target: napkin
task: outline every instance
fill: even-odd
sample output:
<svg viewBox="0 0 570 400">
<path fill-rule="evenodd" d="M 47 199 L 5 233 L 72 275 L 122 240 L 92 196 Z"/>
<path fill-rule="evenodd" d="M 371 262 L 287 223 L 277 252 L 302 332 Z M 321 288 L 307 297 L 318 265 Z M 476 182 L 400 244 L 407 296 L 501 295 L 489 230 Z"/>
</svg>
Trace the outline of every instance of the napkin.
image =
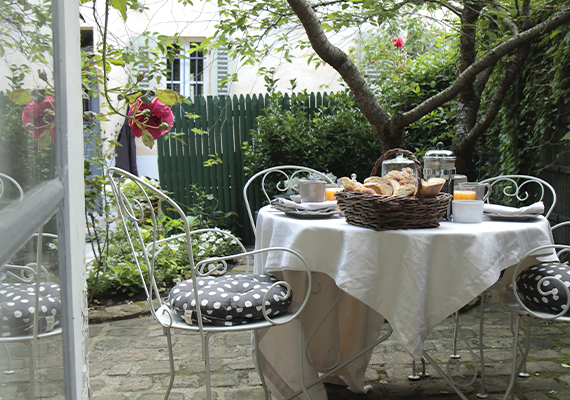
<svg viewBox="0 0 570 400">
<path fill-rule="evenodd" d="M 485 203 L 483 207 L 484 213 L 491 213 L 505 215 L 526 215 L 531 214 L 535 215 L 544 213 L 544 205 L 542 200 L 531 205 L 519 208 L 505 206 L 501 205 L 493 204 L 487 204 Z"/>
<path fill-rule="evenodd" d="M 335 209 L 337 205 L 337 201 L 312 202 L 300 203 L 296 203 L 290 200 L 282 198 L 278 198 L 271 201 L 271 205 L 275 208 L 282 210 L 301 211 L 326 211 Z"/>
</svg>

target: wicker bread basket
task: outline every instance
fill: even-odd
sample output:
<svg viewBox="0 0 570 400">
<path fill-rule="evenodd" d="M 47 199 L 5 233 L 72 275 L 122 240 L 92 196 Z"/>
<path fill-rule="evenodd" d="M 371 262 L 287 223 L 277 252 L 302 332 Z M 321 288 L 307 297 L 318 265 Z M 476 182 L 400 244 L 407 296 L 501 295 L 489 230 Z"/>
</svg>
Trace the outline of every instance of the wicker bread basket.
<svg viewBox="0 0 570 400">
<path fill-rule="evenodd" d="M 409 151 L 401 149 L 391 149 L 379 158 L 372 171 L 371 176 L 376 175 L 377 170 L 383 161 L 394 157 L 398 154 L 403 154 L 412 158 L 417 167 L 418 181 L 418 188 L 416 196 L 380 196 L 344 190 L 336 193 L 337 203 L 349 224 L 372 229 L 379 231 L 384 230 L 428 228 L 438 227 L 440 221 L 445 218 L 452 196 L 447 193 L 440 193 L 434 198 L 423 198 L 420 191 L 422 174 L 420 165 L 414 154 Z"/>
</svg>

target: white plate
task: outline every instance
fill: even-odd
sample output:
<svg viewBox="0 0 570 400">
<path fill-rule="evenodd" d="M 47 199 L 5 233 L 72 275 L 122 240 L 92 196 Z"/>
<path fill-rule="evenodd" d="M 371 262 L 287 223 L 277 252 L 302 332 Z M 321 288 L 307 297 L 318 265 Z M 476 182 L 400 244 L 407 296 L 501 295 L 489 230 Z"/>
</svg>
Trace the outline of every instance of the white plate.
<svg viewBox="0 0 570 400">
<path fill-rule="evenodd" d="M 486 216 L 492 220 L 502 221 L 523 222 L 527 221 L 532 220 L 540 216 L 542 214 L 523 214 L 515 215 L 507 214 L 489 213 L 485 212 L 483 216 Z"/>
<path fill-rule="evenodd" d="M 329 218 L 340 214 L 339 210 L 334 209 L 322 212 L 298 210 L 283 211 L 287 216 L 297 218 L 311 219 L 324 218 Z"/>
</svg>

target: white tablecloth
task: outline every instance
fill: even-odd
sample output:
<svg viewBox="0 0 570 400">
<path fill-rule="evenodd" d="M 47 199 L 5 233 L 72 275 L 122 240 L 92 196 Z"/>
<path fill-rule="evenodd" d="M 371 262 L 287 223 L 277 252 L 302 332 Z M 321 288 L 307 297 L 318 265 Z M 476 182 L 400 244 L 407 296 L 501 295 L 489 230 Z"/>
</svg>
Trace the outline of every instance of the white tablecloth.
<svg viewBox="0 0 570 400">
<path fill-rule="evenodd" d="M 287 217 L 284 213 L 265 207 L 260 210 L 257 221 L 256 248 L 279 246 L 296 250 L 304 257 L 313 271 L 330 277 L 343 293 L 357 300 L 387 320 L 404 348 L 417 360 L 421 358 L 423 343 L 432 328 L 448 316 L 462 307 L 497 281 L 502 270 L 517 263 L 523 254 L 535 247 L 552 243 L 549 223 L 543 216 L 529 222 L 510 222 L 488 221 L 478 224 L 465 224 L 442 222 L 439 228 L 383 231 L 379 232 L 346 224 L 344 218 L 336 217 L 325 219 L 300 219 Z M 302 269 L 301 265 L 286 253 L 270 253 L 255 259 L 255 272 L 269 271 L 273 272 Z M 363 388 L 350 386 L 357 392 Z M 352 330 L 361 328 L 352 324 Z"/>
</svg>

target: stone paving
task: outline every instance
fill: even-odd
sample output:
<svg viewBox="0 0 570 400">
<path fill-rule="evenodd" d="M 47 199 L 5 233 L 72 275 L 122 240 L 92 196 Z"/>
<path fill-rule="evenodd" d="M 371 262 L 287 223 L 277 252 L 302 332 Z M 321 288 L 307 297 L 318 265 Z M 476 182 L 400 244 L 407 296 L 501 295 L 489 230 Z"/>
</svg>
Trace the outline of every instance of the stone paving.
<svg viewBox="0 0 570 400">
<path fill-rule="evenodd" d="M 90 343 L 89 374 L 93 400 L 148 400 L 163 399 L 168 377 L 168 356 L 161 327 L 155 323 L 139 304 L 125 305 L 90 313 L 89 327 Z M 459 398 L 430 365 L 426 366 L 430 377 L 415 381 L 407 379 L 411 372 L 411 359 L 392 336 L 374 350 L 366 375 L 372 389 L 367 395 L 357 395 L 339 386 L 327 385 L 328 400 L 429 399 L 438 400 Z M 516 399 L 523 400 L 570 399 L 570 325 L 533 321 L 531 349 L 528 365 L 529 377 L 517 380 Z M 250 337 L 248 333 L 213 335 L 211 341 L 211 366 L 214 397 L 218 400 L 262 400 L 263 395 L 250 353 Z M 498 290 L 495 286 L 490 292 L 486 308 L 485 345 L 488 399 L 500 399 L 507 386 L 509 376 L 511 335 L 508 315 L 498 303 Z M 205 400 L 203 364 L 200 358 L 200 343 L 197 334 L 174 333 L 177 374 L 170 400 Z M 54 349 L 43 343 L 39 350 L 43 353 L 36 378 L 38 398 L 64 399 L 56 380 L 61 380 L 61 364 L 51 353 Z M 27 399 L 29 372 L 26 352 L 21 349 L 12 352 L 14 374 L 0 376 L 0 400 Z M 454 321 L 451 316 L 435 328 L 426 341 L 425 348 L 443 369 L 452 349 L 453 325 Z M 460 319 L 470 346 L 476 350 L 478 344 L 478 325 L 479 307 L 462 309 Z M 464 343 L 460 341 L 458 351 L 461 356 L 459 369 L 455 364 L 453 371 L 459 381 L 470 381 L 473 373 L 473 363 Z M 480 384 L 479 380 L 463 389 L 468 399 L 476 399 Z M 0 369 L 6 361 L 0 358 Z"/>
</svg>

